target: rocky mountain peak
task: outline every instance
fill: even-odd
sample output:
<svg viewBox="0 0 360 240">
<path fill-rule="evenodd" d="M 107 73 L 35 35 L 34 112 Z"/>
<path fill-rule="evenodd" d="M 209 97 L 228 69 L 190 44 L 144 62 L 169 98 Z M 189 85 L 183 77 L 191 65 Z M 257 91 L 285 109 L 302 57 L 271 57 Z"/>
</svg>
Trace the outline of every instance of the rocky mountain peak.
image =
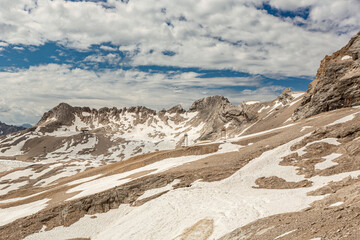
<svg viewBox="0 0 360 240">
<path fill-rule="evenodd" d="M 74 114 L 75 108 L 66 103 L 60 103 L 60 104 L 49 111 L 45 113 L 39 122 L 38 125 L 40 125 L 44 123 L 50 119 L 54 118 L 60 123 L 64 125 L 70 125 L 74 119 Z"/>
<path fill-rule="evenodd" d="M 222 96 L 212 96 L 210 97 L 206 97 L 198 100 L 193 103 L 189 110 L 190 111 L 200 111 L 205 110 L 211 108 L 219 107 L 223 107 L 228 105 L 232 105 L 227 98 L 226 98 Z"/>
<path fill-rule="evenodd" d="M 284 104 L 284 105 L 293 100 L 294 98 L 291 93 L 292 93 L 291 89 L 290 88 L 286 88 L 278 97 L 278 100 Z"/>
<path fill-rule="evenodd" d="M 315 79 L 310 85 L 300 105 L 294 112 L 294 120 L 302 119 L 324 112 L 351 106 L 360 105 L 360 35 L 360 31 L 356 36 L 353 37 L 345 47 L 329 56 L 327 56 L 322 60 Z"/>
<path fill-rule="evenodd" d="M 167 112 L 171 114 L 175 113 L 179 113 L 180 114 L 185 112 L 185 111 L 182 106 L 182 105 L 179 104 L 167 110 Z"/>
</svg>

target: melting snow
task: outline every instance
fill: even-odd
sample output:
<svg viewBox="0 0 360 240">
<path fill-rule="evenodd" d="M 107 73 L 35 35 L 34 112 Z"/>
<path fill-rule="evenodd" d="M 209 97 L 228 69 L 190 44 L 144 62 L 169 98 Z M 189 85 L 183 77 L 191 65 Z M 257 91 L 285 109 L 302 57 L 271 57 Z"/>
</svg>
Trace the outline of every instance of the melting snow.
<svg viewBox="0 0 360 240">
<path fill-rule="evenodd" d="M 68 183 L 65 185 L 74 185 L 86 182 L 97 178 L 103 175 L 101 174 L 99 174 L 97 175 L 85 178 L 82 178 Z"/>
<path fill-rule="evenodd" d="M 27 204 L 17 206 L 8 208 L 0 209 L 0 216 L 2 216 L 0 219 L 0 226 L 2 226 L 12 222 L 19 218 L 20 218 L 34 214 L 43 209 L 48 205 L 46 203 L 51 199 L 43 199 L 38 201 Z"/>
<path fill-rule="evenodd" d="M 302 137 L 263 153 L 261 156 L 251 161 L 237 172 L 228 178 L 215 182 L 205 182 L 197 181 L 190 187 L 171 190 L 163 195 L 138 207 L 132 207 L 128 205 L 122 205 L 117 209 L 111 210 L 105 214 L 99 214 L 97 219 L 91 220 L 89 216 L 86 216 L 68 228 L 58 227 L 46 232 L 31 235 L 27 239 L 51 239 L 82 237 L 89 237 L 93 239 L 125 239 L 129 240 L 142 238 L 159 240 L 164 239 L 172 239 L 182 234 L 184 230 L 190 227 L 200 220 L 206 218 L 214 220 L 215 224 L 211 239 L 216 239 L 237 228 L 245 225 L 257 219 L 280 213 L 298 211 L 309 206 L 312 202 L 323 198 L 325 196 L 308 196 L 307 193 L 324 186 L 331 181 L 338 181 L 348 176 L 358 176 L 360 171 L 339 174 L 331 176 L 316 176 L 308 180 L 313 181 L 313 187 L 294 189 L 260 189 L 252 188 L 257 178 L 265 176 L 278 176 L 291 181 L 304 180 L 303 176 L 298 175 L 295 167 L 280 166 L 279 163 L 283 157 L 292 153 L 290 146 L 304 138 Z M 125 175 L 116 175 L 112 180 L 108 177 L 86 183 L 80 188 L 73 188 L 72 191 L 76 191 L 97 188 L 100 184 L 102 189 Z M 158 162 L 158 167 L 152 166 L 153 169 L 160 167 L 169 168 L 169 160 Z M 180 159 L 185 162 L 189 162 L 191 158 L 195 158 L 199 156 L 190 156 L 189 159 L 184 158 Z M 172 162 L 178 159 L 171 159 Z"/>
<path fill-rule="evenodd" d="M 315 166 L 315 170 L 323 170 L 328 168 L 334 166 L 338 165 L 338 163 L 332 161 L 335 159 L 343 155 L 341 154 L 333 153 L 329 155 L 322 158 L 325 158 L 325 161 L 318 163 Z"/>
<path fill-rule="evenodd" d="M 10 192 L 11 191 L 16 190 L 21 187 L 26 185 L 29 182 L 27 181 L 23 181 L 21 182 L 14 183 L 8 184 L 0 184 L 0 195 L 4 195 Z"/>
<path fill-rule="evenodd" d="M 345 202 L 339 201 L 341 202 L 337 202 L 330 205 L 329 207 L 336 207 L 341 205 Z"/>
<path fill-rule="evenodd" d="M 47 191 L 42 191 L 44 192 L 40 192 L 36 194 L 30 195 L 25 197 L 21 197 L 9 199 L 0 201 L 0 204 L 10 203 L 12 202 L 16 202 L 18 201 L 27 199 L 41 194 Z"/>
<path fill-rule="evenodd" d="M 290 231 L 289 231 L 281 235 L 280 235 L 273 239 L 275 240 L 290 234 L 293 232 L 297 231 L 297 229 L 295 229 Z"/>
<path fill-rule="evenodd" d="M 249 105 L 253 105 L 261 102 L 259 101 L 247 101 L 243 102 L 244 104 Z"/>
<path fill-rule="evenodd" d="M 305 126 L 301 128 L 300 132 L 302 132 L 307 129 L 314 128 L 311 126 Z"/>
<path fill-rule="evenodd" d="M 295 99 L 296 99 L 304 95 L 306 93 L 302 92 L 294 92 L 289 94 L 294 98 Z"/>
<path fill-rule="evenodd" d="M 0 172 L 9 171 L 13 169 L 22 167 L 26 167 L 32 164 L 32 163 L 25 162 L 13 160 L 0 160 Z"/>
<path fill-rule="evenodd" d="M 352 59 L 352 57 L 348 55 L 346 55 L 342 57 L 341 60 L 345 60 Z"/>
<path fill-rule="evenodd" d="M 348 121 L 350 121 L 354 119 L 356 114 L 357 114 L 359 113 L 355 113 L 350 115 L 337 120 L 332 123 L 327 125 L 328 126 L 336 125 L 337 124 L 344 123 Z"/>
<path fill-rule="evenodd" d="M 263 106 L 259 111 L 258 109 L 258 113 L 261 113 L 262 111 L 267 109 L 271 107 L 269 106 Z"/>
<path fill-rule="evenodd" d="M 137 178 L 128 178 L 132 175 L 141 172 L 150 170 L 154 171 L 146 175 L 148 175 L 163 172 L 169 169 L 180 166 L 184 164 L 199 160 L 213 155 L 235 151 L 242 147 L 241 146 L 229 143 L 226 143 L 219 146 L 219 152 L 204 155 L 188 156 L 179 157 L 175 158 L 170 158 L 136 169 L 122 173 L 108 176 L 84 183 L 77 186 L 68 190 L 67 193 L 82 191 L 68 200 L 72 200 L 78 198 L 92 194 L 104 191 L 111 188 L 121 185 L 136 179 Z"/>
<path fill-rule="evenodd" d="M 137 199 L 140 200 L 141 200 L 155 195 L 166 191 L 172 190 L 174 185 L 178 184 L 181 181 L 177 179 L 176 178 L 173 182 L 165 186 L 166 187 L 152 189 L 145 191 L 146 192 Z"/>
</svg>

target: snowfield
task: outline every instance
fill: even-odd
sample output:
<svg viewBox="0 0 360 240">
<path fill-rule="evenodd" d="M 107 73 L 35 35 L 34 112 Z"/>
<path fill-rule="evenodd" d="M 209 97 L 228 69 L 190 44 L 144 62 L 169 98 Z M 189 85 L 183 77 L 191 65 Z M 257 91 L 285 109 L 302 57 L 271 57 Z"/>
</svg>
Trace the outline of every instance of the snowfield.
<svg viewBox="0 0 360 240">
<path fill-rule="evenodd" d="M 0 226 L 6 225 L 7 224 L 19 218 L 27 216 L 35 213 L 43 209 L 48 205 L 46 203 L 51 199 L 43 199 L 38 201 L 27 204 L 21 205 L 14 207 L 3 209 L 0 208 L 0 216 L 1 214 L 0 222 Z"/>
<path fill-rule="evenodd" d="M 162 191 L 166 188 L 168 192 L 154 200 L 137 207 L 132 207 L 128 205 L 122 205 L 117 209 L 111 210 L 105 214 L 97 214 L 95 219 L 85 216 L 77 222 L 69 227 L 57 227 L 50 231 L 40 232 L 27 237 L 26 239 L 60 239 L 81 237 L 95 239 L 122 239 L 126 240 L 145 239 L 154 239 L 158 240 L 175 238 L 199 221 L 205 219 L 214 219 L 214 228 L 210 239 L 216 239 L 237 228 L 245 225 L 257 219 L 276 214 L 298 211 L 307 207 L 314 201 L 321 199 L 325 196 L 307 196 L 307 193 L 326 185 L 331 181 L 338 181 L 348 176 L 355 177 L 359 175 L 360 171 L 356 171 L 329 176 L 317 176 L 307 179 L 313 182 L 313 187 L 293 189 L 260 189 L 254 188 L 256 179 L 266 176 L 277 176 L 289 181 L 300 181 L 306 179 L 301 175 L 297 175 L 295 167 L 281 166 L 279 164 L 283 157 L 293 153 L 289 148 L 294 144 L 302 140 L 304 136 L 265 152 L 259 157 L 251 161 L 230 177 L 217 182 L 206 182 L 198 181 L 193 183 L 191 187 L 171 190 L 170 186 L 147 193 L 146 196 Z M 70 190 L 70 192 L 83 191 L 73 198 L 76 198 L 97 192 L 123 183 L 128 180 L 118 180 L 126 177 L 123 173 L 113 176 L 97 179 L 80 185 Z M 204 155 L 169 159 L 150 165 L 145 169 L 153 169 L 157 172 L 204 157 Z M 223 151 L 232 151 L 237 150 L 229 145 L 222 146 Z M 325 142 L 337 144 L 336 138 L 316 142 Z"/>
</svg>

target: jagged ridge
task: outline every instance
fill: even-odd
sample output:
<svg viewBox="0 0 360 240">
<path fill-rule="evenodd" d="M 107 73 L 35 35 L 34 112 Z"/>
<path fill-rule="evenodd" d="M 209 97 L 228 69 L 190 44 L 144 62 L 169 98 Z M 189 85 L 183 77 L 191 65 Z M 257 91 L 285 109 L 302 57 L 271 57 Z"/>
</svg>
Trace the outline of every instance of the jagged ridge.
<svg viewBox="0 0 360 240">
<path fill-rule="evenodd" d="M 353 37 L 345 47 L 329 56 L 327 56 L 322 60 L 315 79 L 310 85 L 299 107 L 295 110 L 294 115 L 295 120 L 306 118 L 320 113 L 329 111 L 340 108 L 359 105 L 360 103 L 360 32 L 355 36 Z"/>
</svg>

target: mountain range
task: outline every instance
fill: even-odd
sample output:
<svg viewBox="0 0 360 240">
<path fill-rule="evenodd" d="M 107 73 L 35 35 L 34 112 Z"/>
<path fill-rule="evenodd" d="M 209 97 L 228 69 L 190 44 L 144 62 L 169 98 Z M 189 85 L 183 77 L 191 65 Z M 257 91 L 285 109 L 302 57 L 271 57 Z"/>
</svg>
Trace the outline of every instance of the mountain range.
<svg viewBox="0 0 360 240">
<path fill-rule="evenodd" d="M 345 47 L 322 60 L 315 79 L 306 92 L 296 92 L 286 89 L 275 99 L 269 102 L 248 101 L 236 106 L 220 95 L 196 100 L 187 111 L 179 105 L 157 112 L 143 106 L 119 109 L 115 108 L 91 109 L 87 107 L 75 107 L 62 103 L 45 113 L 39 122 L 33 127 L 0 137 L 0 239 L 192 239 L 359 239 L 360 210 L 360 108 L 360 33 L 351 39 Z"/>
<path fill-rule="evenodd" d="M 4 123 L 0 122 L 0 135 L 5 135 L 16 132 L 26 129 L 26 128 L 22 126 L 18 126 L 8 125 Z"/>
</svg>

